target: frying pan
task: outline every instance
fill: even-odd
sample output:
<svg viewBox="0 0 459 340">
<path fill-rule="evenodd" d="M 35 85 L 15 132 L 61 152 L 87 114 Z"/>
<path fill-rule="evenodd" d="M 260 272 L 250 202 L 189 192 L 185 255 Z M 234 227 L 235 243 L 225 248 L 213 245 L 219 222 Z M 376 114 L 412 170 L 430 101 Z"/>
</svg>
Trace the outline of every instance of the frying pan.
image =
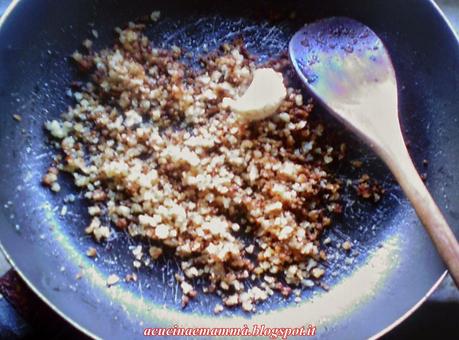
<svg viewBox="0 0 459 340">
<path fill-rule="evenodd" d="M 459 232 L 459 101 L 459 50 L 456 37 L 433 1 L 410 0 L 282 1 L 137 1 L 81 0 L 77 1 L 23 0 L 14 2 L 0 24 L 0 241 L 8 259 L 31 288 L 57 312 L 87 335 L 105 338 L 140 338 L 144 327 L 196 326 L 237 327 L 265 324 L 269 327 L 296 327 L 315 323 L 319 338 L 365 338 L 386 332 L 409 315 L 439 283 L 445 274 L 445 269 L 415 214 L 386 168 L 372 153 L 319 108 L 314 112 L 314 119 L 325 120 L 330 130 L 339 131 L 338 137 L 349 144 L 349 159 L 363 159 L 365 164 L 361 171 L 343 164 L 335 169 L 336 175 L 355 179 L 365 171 L 378 180 L 387 191 L 379 205 L 358 200 L 350 187 L 344 191 L 345 211 L 328 233 L 334 245 L 346 239 L 354 240 L 354 255 L 347 259 L 339 255 L 329 261 L 326 282 L 330 287 L 329 291 L 317 288 L 306 291 L 301 304 L 276 296 L 260 305 L 253 316 L 238 310 L 227 310 L 217 317 L 211 312 L 218 299 L 211 295 L 201 295 L 182 310 L 179 303 L 180 294 L 172 274 L 178 264 L 168 257 L 138 272 L 138 283 L 121 283 L 107 289 L 106 277 L 115 272 L 121 277 L 133 271 L 130 250 L 134 242 L 120 231 L 111 242 L 96 246 L 100 256 L 95 260 L 88 259 L 84 252 L 95 243 L 83 231 L 89 220 L 86 211 L 87 204 L 68 178 L 61 178 L 62 191 L 55 195 L 40 185 L 41 177 L 50 164 L 53 152 L 43 127 L 44 121 L 58 117 L 72 101 L 66 95 L 70 82 L 79 77 L 67 58 L 95 29 L 99 35 L 94 48 L 110 46 L 114 40 L 113 28 L 156 10 L 161 10 L 162 19 L 146 31 L 155 44 L 166 47 L 176 43 L 197 55 L 242 35 L 250 51 L 256 53 L 262 61 L 285 51 L 290 37 L 304 23 L 327 16 L 348 16 L 361 21 L 376 31 L 386 44 L 394 62 L 398 78 L 401 120 L 411 153 L 419 169 L 427 174 L 429 188 L 455 232 Z M 65 200 L 71 192 L 77 196 L 74 203 Z M 19 123 L 11 118 L 16 112 L 23 117 Z M 65 216 L 59 215 L 64 204 L 69 208 Z M 76 279 L 77 273 L 82 273 L 82 279 Z"/>
</svg>

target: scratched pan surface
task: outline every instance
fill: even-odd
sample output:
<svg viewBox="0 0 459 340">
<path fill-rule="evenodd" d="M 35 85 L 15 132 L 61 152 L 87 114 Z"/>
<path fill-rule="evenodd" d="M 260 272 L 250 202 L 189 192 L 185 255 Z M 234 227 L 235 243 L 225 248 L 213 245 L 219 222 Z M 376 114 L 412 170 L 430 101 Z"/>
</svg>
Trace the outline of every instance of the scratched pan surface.
<svg viewBox="0 0 459 340">
<path fill-rule="evenodd" d="M 352 193 L 345 194 L 346 209 L 330 234 L 334 244 L 348 238 L 356 241 L 355 249 L 360 253 L 351 264 L 338 257 L 329 264 L 331 274 L 325 280 L 330 286 L 330 292 L 314 289 L 304 293 L 305 300 L 297 305 L 276 296 L 260 306 L 253 317 L 234 309 L 215 317 L 211 311 L 217 300 L 212 296 L 201 296 L 182 311 L 179 305 L 180 296 L 172 275 L 176 263 L 170 259 L 140 271 L 138 284 L 121 284 L 108 289 L 104 282 L 111 272 L 122 276 L 133 271 L 129 247 L 132 243 L 126 235 L 119 233 L 113 241 L 97 247 L 100 255 L 96 261 L 88 260 L 83 253 L 94 242 L 82 232 L 88 221 L 85 202 L 67 179 L 63 178 L 63 191 L 55 196 L 40 186 L 40 178 L 52 159 L 43 125 L 44 121 L 58 116 L 71 102 L 65 95 L 69 82 L 77 76 L 66 59 L 95 28 L 101 37 L 95 42 L 96 49 L 113 43 L 112 28 L 154 10 L 161 10 L 163 19 L 147 30 L 155 44 L 178 44 L 197 54 L 242 35 L 251 51 L 259 55 L 262 60 L 286 50 L 289 37 L 304 23 L 329 15 L 346 15 L 362 21 L 375 30 L 385 42 L 392 56 L 398 76 L 401 118 L 412 155 L 421 170 L 427 173 L 429 187 L 453 228 L 458 232 L 459 206 L 459 101 L 459 51 L 455 37 L 432 2 L 411 0 L 359 1 L 230 1 L 89 1 L 22 0 L 18 3 L 0 28 L 0 241 L 10 260 L 34 290 L 64 317 L 88 334 L 105 338 L 130 338 L 141 337 L 143 327 L 181 325 L 208 326 L 239 326 L 256 323 L 285 327 L 316 323 L 320 338 L 362 338 L 374 335 L 390 327 L 422 299 L 444 274 L 444 268 L 412 210 L 385 167 L 363 146 L 331 119 L 325 118 L 334 130 L 342 130 L 342 139 L 349 143 L 352 157 L 365 158 L 365 171 L 378 179 L 388 192 L 378 206 L 358 201 Z M 78 194 L 64 219 L 59 213 L 65 196 L 70 193 Z M 357 178 L 361 173 L 343 166 L 336 170 L 340 176 Z M 18 112 L 23 118 L 19 124 L 10 116 Z M 422 168 L 422 159 L 429 160 L 429 168 Z M 82 270 L 84 277 L 77 281 L 74 276 Z M 297 13 L 295 19 L 288 19 L 292 9 Z"/>
</svg>

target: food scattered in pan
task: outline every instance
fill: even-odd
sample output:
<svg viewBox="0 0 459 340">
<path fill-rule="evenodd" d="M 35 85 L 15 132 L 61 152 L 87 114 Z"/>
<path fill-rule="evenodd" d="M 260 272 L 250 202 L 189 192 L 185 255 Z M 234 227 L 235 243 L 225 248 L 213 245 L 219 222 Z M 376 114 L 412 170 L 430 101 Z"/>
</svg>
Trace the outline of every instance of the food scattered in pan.
<svg viewBox="0 0 459 340">
<path fill-rule="evenodd" d="M 199 67 L 190 66 L 183 59 L 185 52 L 176 46 L 166 49 L 154 48 L 144 32 L 144 25 L 131 23 L 126 29 L 116 29 L 118 38 L 114 46 L 100 51 L 93 51 L 90 39 L 84 42 L 86 53 L 75 52 L 72 57 L 78 66 L 91 79 L 85 83 L 73 83 L 79 88 L 72 92 L 75 102 L 59 120 L 47 121 L 46 126 L 59 150 L 42 181 L 55 192 L 59 192 L 58 176 L 61 171 L 72 174 L 76 185 L 91 204 L 88 210 L 91 220 L 86 229 L 99 243 L 108 240 L 118 231 L 128 231 L 138 245 L 133 251 L 133 266 L 140 269 L 147 255 L 151 261 L 158 260 L 166 250 L 173 252 L 182 269 L 175 274 L 182 291 L 183 307 L 199 292 L 219 294 L 223 301 L 213 309 L 217 314 L 227 307 L 239 305 L 246 311 L 254 311 L 256 303 L 268 299 L 276 290 L 285 296 L 319 284 L 325 272 L 326 255 L 322 231 L 332 226 L 333 215 L 341 213 L 340 193 L 341 182 L 329 167 L 334 163 L 342 161 L 346 152 L 344 144 L 330 145 L 325 127 L 308 119 L 315 108 L 311 101 L 304 99 L 299 88 L 286 76 L 291 67 L 287 58 L 281 57 L 259 65 L 240 40 L 223 44 L 220 49 L 202 56 Z M 378 201 L 383 190 L 366 176 L 359 182 L 358 194 Z M 121 279 L 114 274 L 107 278 L 107 286 L 116 285 Z M 86 251 L 89 257 L 97 257 L 97 251 L 92 247 Z M 206 284 L 200 289 L 193 283 L 200 277 Z M 132 273 L 125 281 L 137 281 L 137 275 Z M 353 245 L 348 241 L 342 247 L 348 252 Z M 143 239 L 153 244 L 148 250 Z M 151 20 L 159 20 L 156 12 Z"/>
</svg>

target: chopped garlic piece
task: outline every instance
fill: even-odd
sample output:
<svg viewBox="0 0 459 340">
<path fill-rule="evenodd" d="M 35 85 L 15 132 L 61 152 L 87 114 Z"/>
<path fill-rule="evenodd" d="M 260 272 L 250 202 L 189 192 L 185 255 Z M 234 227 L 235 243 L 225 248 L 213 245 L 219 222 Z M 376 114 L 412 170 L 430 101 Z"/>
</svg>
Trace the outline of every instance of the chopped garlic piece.
<svg viewBox="0 0 459 340">
<path fill-rule="evenodd" d="M 275 71 L 269 68 L 264 68 L 255 70 L 252 82 L 244 95 L 234 100 L 226 98 L 224 99 L 225 103 L 229 105 L 232 110 L 239 114 L 239 118 L 243 120 L 250 121 L 262 120 L 274 114 L 279 107 L 286 96 L 287 92 L 283 82 L 282 74 Z"/>
</svg>

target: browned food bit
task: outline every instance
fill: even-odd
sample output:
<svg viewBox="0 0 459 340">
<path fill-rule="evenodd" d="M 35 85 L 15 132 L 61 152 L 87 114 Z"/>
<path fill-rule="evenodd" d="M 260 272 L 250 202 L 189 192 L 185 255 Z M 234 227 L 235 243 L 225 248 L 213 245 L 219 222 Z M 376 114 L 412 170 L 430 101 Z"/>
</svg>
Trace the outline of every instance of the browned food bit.
<svg viewBox="0 0 459 340">
<path fill-rule="evenodd" d="M 348 241 L 343 242 L 341 246 L 344 250 L 348 251 L 352 248 L 352 244 L 351 242 L 347 240 Z"/>
<path fill-rule="evenodd" d="M 161 248 L 155 246 L 151 246 L 149 249 L 149 253 L 152 259 L 155 260 L 156 260 L 162 255 L 163 251 Z"/>
<path fill-rule="evenodd" d="M 47 173 L 43 176 L 42 181 L 43 185 L 47 186 L 54 192 L 59 192 L 61 188 L 59 183 L 57 182 L 58 178 L 58 169 L 55 167 L 50 167 Z"/>
<path fill-rule="evenodd" d="M 312 276 L 317 279 L 321 278 L 325 273 L 325 270 L 322 268 L 314 268 L 312 271 Z"/>
<path fill-rule="evenodd" d="M 92 197 L 91 197 L 93 201 L 97 202 L 101 201 L 105 201 L 107 197 L 105 192 L 100 189 L 95 189 L 97 190 L 92 191 Z"/>
<path fill-rule="evenodd" d="M 127 274 L 125 278 L 125 281 L 128 282 L 136 282 L 137 280 L 137 274 L 135 273 L 130 273 L 132 274 Z"/>
<path fill-rule="evenodd" d="M 358 160 L 354 160 L 350 162 L 352 163 L 351 164 L 353 167 L 358 169 L 362 167 L 363 163 L 362 161 Z"/>
<path fill-rule="evenodd" d="M 369 174 L 365 174 L 360 177 L 356 189 L 359 196 L 365 199 L 370 199 L 377 203 L 380 200 L 382 195 L 384 194 L 384 190 L 379 184 L 376 180 L 370 178 Z"/>
<path fill-rule="evenodd" d="M 94 247 L 90 247 L 86 252 L 86 254 L 88 257 L 92 257 L 92 258 L 97 256 L 97 251 Z"/>
<path fill-rule="evenodd" d="M 220 312 L 224 311 L 224 306 L 220 305 L 222 304 L 217 304 L 214 308 L 214 313 L 217 314 L 222 313 Z"/>
<path fill-rule="evenodd" d="M 222 102 L 225 97 L 235 99 L 243 95 L 251 83 L 258 66 L 241 41 L 224 45 L 222 49 L 202 57 L 202 70 L 193 69 L 180 59 L 185 52 L 176 46 L 166 49 L 155 48 L 143 32 L 144 25 L 130 23 L 127 29 L 117 29 L 118 39 L 114 47 L 98 51 L 91 49 L 91 43 L 85 42 L 87 54 L 75 52 L 72 56 L 80 69 L 88 74 L 90 80 L 87 84 L 79 83 L 71 90 L 75 103 L 57 120 L 47 122 L 46 127 L 59 144 L 63 157 L 56 159 L 57 166 L 73 176 L 75 184 L 91 202 L 88 212 L 92 219 L 85 231 L 98 241 L 109 240 L 113 226 L 130 234 L 138 245 L 133 251 L 135 268 L 140 268 L 145 261 L 158 260 L 166 248 L 171 249 L 184 274 L 175 273 L 175 277 L 182 291 L 182 307 L 199 293 L 191 283 L 197 278 L 205 282 L 204 292 L 220 294 L 224 306 L 240 306 L 247 311 L 254 311 L 256 303 L 268 299 L 275 289 L 285 296 L 292 294 L 292 286 L 311 288 L 315 283 L 308 278 L 321 279 L 326 271 L 317 265 L 328 258 L 322 248 L 322 231 L 332 225 L 333 215 L 341 212 L 340 195 L 341 185 L 326 165 L 344 157 L 345 144 L 329 145 L 325 127 L 308 120 L 314 106 L 286 76 L 291 65 L 285 56 L 272 60 L 264 66 L 283 73 L 286 89 L 269 108 L 270 117 L 253 122 L 238 119 L 238 114 Z M 359 183 L 359 194 L 376 198 L 376 192 L 366 178 Z M 57 182 L 57 172 L 51 167 L 43 179 L 45 185 L 52 187 Z M 157 245 L 148 248 L 149 257 L 143 256 L 140 237 Z M 112 274 L 106 282 L 109 286 L 117 283 L 120 278 Z M 137 281 L 136 274 L 128 274 L 125 281 Z M 98 254 L 93 247 L 86 254 L 92 258 Z M 153 12 L 150 20 L 157 21 L 159 13 Z M 223 305 L 215 306 L 215 313 L 221 312 Z"/>
</svg>

